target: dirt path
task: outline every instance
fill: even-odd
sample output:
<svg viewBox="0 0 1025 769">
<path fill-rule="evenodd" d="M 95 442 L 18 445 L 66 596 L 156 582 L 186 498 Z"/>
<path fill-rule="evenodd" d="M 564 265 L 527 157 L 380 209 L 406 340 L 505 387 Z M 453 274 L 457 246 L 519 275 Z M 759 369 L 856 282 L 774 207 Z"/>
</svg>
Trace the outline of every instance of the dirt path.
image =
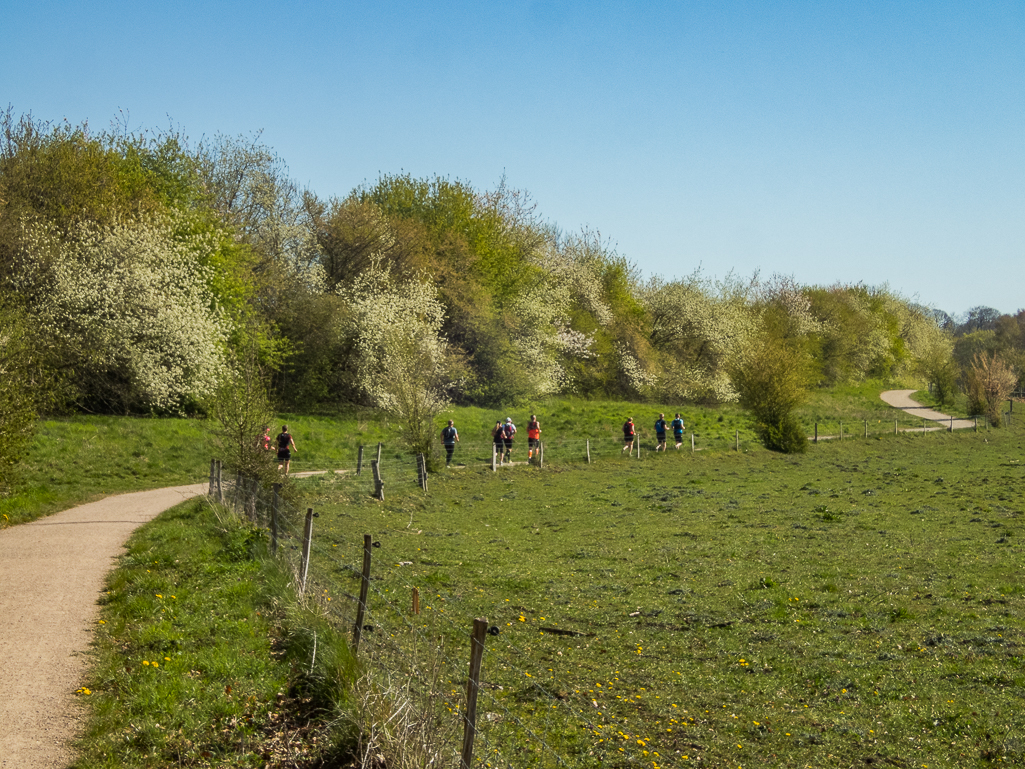
<svg viewBox="0 0 1025 769">
<path fill-rule="evenodd" d="M 73 757 L 68 744 L 77 732 L 79 710 L 74 692 L 81 686 L 88 661 L 85 655 L 98 614 L 97 602 L 105 577 L 132 531 L 168 508 L 206 491 L 206 483 L 114 496 L 0 532 L 0 766 L 4 769 L 65 769 Z"/>
<path fill-rule="evenodd" d="M 951 420 L 950 416 L 921 405 L 910 397 L 916 390 L 893 390 L 881 392 L 880 398 L 886 403 L 907 413 L 925 420 L 939 423 L 940 426 L 950 429 L 966 429 L 975 427 L 975 421 L 968 419 L 955 419 Z"/>
</svg>

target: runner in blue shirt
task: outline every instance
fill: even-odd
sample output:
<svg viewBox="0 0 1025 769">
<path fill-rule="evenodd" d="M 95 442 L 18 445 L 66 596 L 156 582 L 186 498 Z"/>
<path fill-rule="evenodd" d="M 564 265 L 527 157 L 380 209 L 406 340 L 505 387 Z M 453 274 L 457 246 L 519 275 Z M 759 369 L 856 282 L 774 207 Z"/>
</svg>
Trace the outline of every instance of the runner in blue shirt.
<svg viewBox="0 0 1025 769">
<path fill-rule="evenodd" d="M 683 443 L 683 436 L 685 425 L 680 413 L 676 413 L 675 418 L 671 423 L 671 426 L 673 430 L 676 449 L 680 449 Z"/>
<path fill-rule="evenodd" d="M 446 451 L 446 467 L 451 462 L 455 447 L 455 443 L 459 441 L 459 437 L 453 420 L 448 420 L 448 426 L 441 431 L 442 441 Z"/>
<path fill-rule="evenodd" d="M 667 424 L 664 413 L 660 413 L 658 418 L 655 423 L 656 441 L 657 439 L 656 451 L 660 450 L 665 451 L 666 449 L 666 436 Z"/>
</svg>

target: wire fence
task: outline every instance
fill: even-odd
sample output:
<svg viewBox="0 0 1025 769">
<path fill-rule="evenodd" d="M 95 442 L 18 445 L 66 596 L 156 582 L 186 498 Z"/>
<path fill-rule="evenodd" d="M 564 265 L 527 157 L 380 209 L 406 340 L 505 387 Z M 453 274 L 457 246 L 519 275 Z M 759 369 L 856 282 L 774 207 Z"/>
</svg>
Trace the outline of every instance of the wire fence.
<svg viewBox="0 0 1025 769">
<path fill-rule="evenodd" d="M 218 461 L 211 462 L 210 495 L 267 530 L 273 553 L 286 564 L 305 599 L 316 603 L 350 634 L 350 647 L 358 656 L 363 674 L 352 705 L 360 728 L 365 765 L 519 768 L 657 767 L 673 760 L 673 756 L 660 756 L 636 722 L 631 724 L 619 709 L 562 680 L 555 669 L 537 667 L 535 655 L 498 624 L 484 625 L 482 675 L 474 680 L 471 635 L 481 618 L 455 615 L 445 608 L 460 604 L 446 587 L 424 580 L 416 586 L 401 571 L 412 562 L 393 563 L 382 557 L 382 545 L 352 523 L 319 538 L 315 509 L 299 509 L 281 497 L 277 484 L 272 489 L 241 477 L 224 480 Z M 330 471 L 343 494 L 368 496 L 426 494 L 429 480 L 422 457 L 391 453 L 382 459 L 382 444 L 361 448 L 350 466 Z M 545 441 L 530 463 L 582 463 L 613 459 L 644 461 L 657 449 L 654 437 L 639 436 L 632 445 L 609 436 Z M 819 422 L 812 440 L 844 440 L 968 427 L 960 419 L 946 425 L 900 416 L 894 420 Z M 718 449 L 743 451 L 754 437 L 736 432 L 732 441 L 702 442 L 690 432 L 678 444 L 670 432 L 666 452 Z M 459 464 L 502 467 L 493 441 L 461 441 L 456 453 Z M 574 646 L 586 642 L 588 634 L 553 628 L 540 628 Z M 526 447 L 513 444 L 512 465 L 526 462 Z M 987 429 L 973 420 L 971 430 Z"/>
</svg>

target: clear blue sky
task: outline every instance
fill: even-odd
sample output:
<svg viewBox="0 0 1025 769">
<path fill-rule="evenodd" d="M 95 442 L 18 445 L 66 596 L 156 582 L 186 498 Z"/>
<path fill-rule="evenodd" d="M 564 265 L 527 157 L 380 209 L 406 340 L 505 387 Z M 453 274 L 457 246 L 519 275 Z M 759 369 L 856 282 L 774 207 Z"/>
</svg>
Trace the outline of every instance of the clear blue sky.
<svg viewBox="0 0 1025 769">
<path fill-rule="evenodd" d="M 42 119 L 66 119 L 104 128 L 124 109 L 134 129 L 178 126 L 192 138 L 264 131 L 262 139 L 288 162 L 292 176 L 323 197 L 340 196 L 383 173 L 439 174 L 491 189 L 505 173 L 509 185 L 530 191 L 544 217 L 566 229 L 597 228 L 647 275 L 684 276 L 700 267 L 709 276 L 783 273 L 809 284 L 886 283 L 906 296 L 955 314 L 979 304 L 1013 313 L 1025 303 L 1025 2 L 728 2 L 390 2 L 228 3 L 52 2 L 8 3 L 0 14 L 0 104 Z"/>
</svg>

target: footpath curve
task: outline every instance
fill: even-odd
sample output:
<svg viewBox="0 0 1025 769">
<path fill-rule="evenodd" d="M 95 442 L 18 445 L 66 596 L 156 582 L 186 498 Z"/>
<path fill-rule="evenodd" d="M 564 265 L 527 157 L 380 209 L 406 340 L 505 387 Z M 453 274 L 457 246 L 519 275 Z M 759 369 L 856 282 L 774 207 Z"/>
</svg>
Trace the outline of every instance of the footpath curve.
<svg viewBox="0 0 1025 769">
<path fill-rule="evenodd" d="M 79 729 L 79 711 L 74 693 L 81 686 L 88 661 L 86 655 L 98 615 L 97 601 L 106 577 L 132 531 L 166 510 L 207 490 L 205 483 L 117 495 L 0 531 L 0 723 L 0 768 L 5 769 L 64 769 L 74 757 L 69 745 Z"/>
<path fill-rule="evenodd" d="M 951 429 L 966 429 L 975 427 L 975 421 L 967 419 L 957 419 L 922 405 L 910 397 L 917 390 L 909 389 L 907 390 L 895 390 L 885 391 L 880 394 L 880 398 L 889 405 L 911 415 L 919 417 L 927 421 L 937 422 L 941 427 Z"/>
</svg>

